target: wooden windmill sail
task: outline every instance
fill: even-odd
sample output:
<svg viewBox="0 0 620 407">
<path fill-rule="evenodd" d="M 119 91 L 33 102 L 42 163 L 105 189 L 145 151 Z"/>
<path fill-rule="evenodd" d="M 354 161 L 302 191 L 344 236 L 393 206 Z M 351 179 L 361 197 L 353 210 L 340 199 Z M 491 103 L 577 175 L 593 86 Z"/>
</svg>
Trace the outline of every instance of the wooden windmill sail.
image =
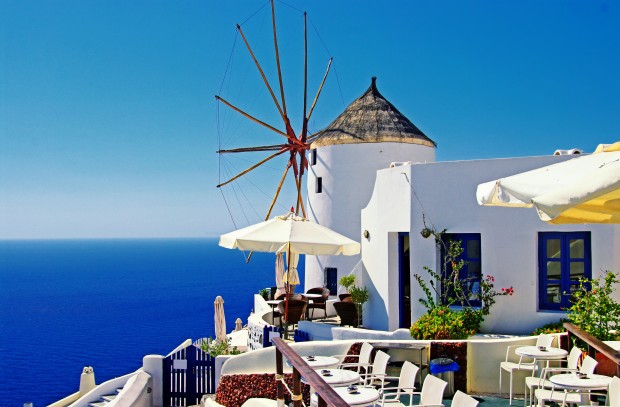
<svg viewBox="0 0 620 407">
<path fill-rule="evenodd" d="M 308 109 L 307 83 L 308 79 L 308 52 L 307 29 L 307 14 L 304 12 L 304 78 L 303 113 L 301 129 L 297 131 L 293 129 L 287 108 L 278 44 L 274 1 L 271 0 L 271 10 L 273 37 L 275 56 L 278 77 L 279 95 L 276 94 L 240 25 L 237 25 L 237 29 L 269 93 L 274 106 L 282 122 L 278 125 L 269 124 L 247 111 L 226 100 L 219 95 L 215 96 L 216 100 L 255 123 L 283 137 L 282 143 L 269 145 L 253 146 L 229 149 L 221 149 L 216 152 L 220 154 L 229 154 L 253 152 L 272 152 L 268 156 L 216 186 L 219 188 L 232 182 L 256 169 L 275 158 L 283 155 L 287 157 L 285 168 L 264 220 L 269 219 L 275 204 L 282 190 L 283 185 L 291 169 L 296 191 L 296 196 L 294 200 L 295 214 L 307 217 L 302 196 L 303 177 L 308 167 L 308 162 L 306 154 L 312 139 L 316 136 L 308 133 L 308 124 L 316 105 L 330 70 L 333 58 L 329 59 L 326 71 L 311 104 Z"/>
</svg>

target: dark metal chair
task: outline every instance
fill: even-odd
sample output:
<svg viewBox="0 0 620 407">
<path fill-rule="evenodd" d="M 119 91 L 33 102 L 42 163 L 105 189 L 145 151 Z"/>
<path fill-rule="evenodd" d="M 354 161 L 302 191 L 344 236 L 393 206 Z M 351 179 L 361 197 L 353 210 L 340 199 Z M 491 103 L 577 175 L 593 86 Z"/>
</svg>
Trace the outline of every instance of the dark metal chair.
<svg viewBox="0 0 620 407">
<path fill-rule="evenodd" d="M 321 294 L 323 297 L 311 299 L 312 303 L 311 301 L 307 306 L 308 318 L 310 320 L 314 318 L 314 309 L 320 309 L 324 310 L 325 318 L 327 317 L 326 310 L 326 304 L 328 297 L 329 299 L 330 290 L 326 288 L 320 287 L 312 288 L 307 291 L 308 294 Z M 312 315 L 309 314 L 310 311 L 312 311 Z"/>
<path fill-rule="evenodd" d="M 348 325 L 354 327 L 358 327 L 358 314 L 356 306 L 353 302 L 347 301 L 342 301 L 338 302 L 335 302 L 334 305 L 336 312 L 340 318 L 340 325 L 343 326 Z"/>
<path fill-rule="evenodd" d="M 283 301 L 278 304 L 278 310 L 281 316 L 280 319 L 280 327 L 282 327 L 283 323 L 287 323 L 289 327 L 293 327 L 301 320 L 305 313 L 306 309 L 307 302 L 303 300 L 290 299 L 289 296 L 288 305 L 288 312 L 286 308 L 287 301 Z"/>
<path fill-rule="evenodd" d="M 351 298 L 351 294 L 346 293 L 344 294 L 339 294 L 339 297 L 340 301 L 345 301 L 345 299 L 349 298 L 349 299 Z"/>
</svg>

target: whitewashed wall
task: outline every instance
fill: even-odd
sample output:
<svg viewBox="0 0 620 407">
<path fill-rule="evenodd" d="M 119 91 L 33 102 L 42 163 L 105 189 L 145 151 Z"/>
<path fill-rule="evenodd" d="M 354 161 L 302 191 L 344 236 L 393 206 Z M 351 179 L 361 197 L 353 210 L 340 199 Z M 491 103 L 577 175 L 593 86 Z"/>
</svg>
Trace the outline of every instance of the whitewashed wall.
<svg viewBox="0 0 620 407">
<path fill-rule="evenodd" d="M 435 161 L 435 149 L 415 144 L 393 143 L 376 143 L 352 144 L 326 146 L 317 148 L 317 164 L 309 167 L 307 213 L 309 218 L 346 236 L 357 241 L 361 240 L 360 219 L 360 212 L 367 204 L 372 194 L 377 170 L 389 167 L 391 162 L 400 161 L 431 162 Z M 338 278 L 349 273 L 360 260 L 360 256 L 306 256 L 305 288 L 319 287 L 324 285 L 324 267 L 338 267 Z M 322 177 L 323 192 L 319 194 L 315 193 L 316 177 Z"/>
<path fill-rule="evenodd" d="M 526 334 L 544 323 L 558 320 L 564 313 L 559 312 L 538 312 L 538 231 L 592 231 L 592 271 L 595 278 L 608 269 L 620 271 L 618 253 L 620 246 L 618 227 L 607 225 L 549 225 L 539 220 L 534 210 L 508 208 L 482 207 L 477 204 L 475 196 L 476 186 L 482 182 L 554 163 L 567 157 L 544 156 L 519 158 L 447 162 L 415 165 L 378 171 L 373 197 L 362 213 L 362 228 L 370 231 L 371 240 L 362 239 L 362 257 L 368 278 L 366 282 L 373 295 L 367 306 L 367 314 L 371 317 L 364 322 L 372 328 L 392 330 L 398 328 L 398 265 L 396 236 L 398 232 L 410 231 L 412 287 L 412 322 L 426 311 L 418 301 L 423 295 L 413 278 L 413 274 L 425 275 L 424 265 L 437 270 L 438 256 L 433 238 L 425 239 L 418 233 L 424 228 L 422 213 L 427 215 L 427 225 L 434 224 L 436 230 L 447 229 L 449 233 L 481 233 L 482 273 L 496 276 L 496 288 L 514 286 L 515 296 L 499 298 L 483 327 L 486 332 Z"/>
</svg>

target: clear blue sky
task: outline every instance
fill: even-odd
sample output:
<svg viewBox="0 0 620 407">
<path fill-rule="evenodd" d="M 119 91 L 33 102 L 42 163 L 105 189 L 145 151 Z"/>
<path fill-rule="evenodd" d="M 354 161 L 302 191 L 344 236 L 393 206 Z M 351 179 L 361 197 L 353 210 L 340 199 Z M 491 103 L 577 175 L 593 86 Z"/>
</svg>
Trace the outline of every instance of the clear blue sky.
<svg viewBox="0 0 620 407">
<path fill-rule="evenodd" d="M 235 39 L 235 25 L 251 17 L 244 26 L 266 65 L 273 64 L 271 43 L 260 36 L 269 33 L 269 14 L 262 1 L 113 1 L 67 0 L 45 1 L 1 0 L 0 5 L 0 238 L 126 237 L 213 236 L 232 229 L 222 198 L 215 186 L 218 182 L 218 130 L 215 99 L 225 77 L 233 84 L 222 87 L 237 104 L 257 113 L 269 104 L 252 99 L 264 89 L 255 70 L 236 70 L 227 65 Z M 315 130 L 325 126 L 369 86 L 371 76 L 377 76 L 380 91 L 439 145 L 436 158 L 446 160 L 550 154 L 557 148 L 579 147 L 591 152 L 598 143 L 620 140 L 620 3 L 608 1 L 359 1 L 290 1 L 276 3 L 287 90 L 293 99 L 299 100 L 300 82 L 291 72 L 299 72 L 302 53 L 300 9 L 306 9 L 325 47 L 311 28 L 311 96 L 331 54 L 336 63 L 311 124 Z M 253 145 L 274 143 L 258 130 L 251 133 Z M 249 60 L 238 41 L 231 61 Z M 280 161 L 276 175 L 260 182 L 274 186 L 284 164 Z M 234 84 L 244 91 L 235 94 L 231 90 Z"/>
</svg>

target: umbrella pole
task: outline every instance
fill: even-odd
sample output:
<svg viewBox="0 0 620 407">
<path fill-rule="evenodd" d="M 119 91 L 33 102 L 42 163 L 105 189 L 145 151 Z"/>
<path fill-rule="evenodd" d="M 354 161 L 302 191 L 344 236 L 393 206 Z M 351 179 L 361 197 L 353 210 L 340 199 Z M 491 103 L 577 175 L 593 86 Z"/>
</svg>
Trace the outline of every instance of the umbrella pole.
<svg viewBox="0 0 620 407">
<path fill-rule="evenodd" d="M 285 290 L 286 290 L 285 301 L 285 329 L 284 338 L 288 340 L 288 310 L 290 291 L 290 264 L 291 260 L 290 253 L 290 243 L 288 247 L 287 258 L 287 282 Z"/>
</svg>

